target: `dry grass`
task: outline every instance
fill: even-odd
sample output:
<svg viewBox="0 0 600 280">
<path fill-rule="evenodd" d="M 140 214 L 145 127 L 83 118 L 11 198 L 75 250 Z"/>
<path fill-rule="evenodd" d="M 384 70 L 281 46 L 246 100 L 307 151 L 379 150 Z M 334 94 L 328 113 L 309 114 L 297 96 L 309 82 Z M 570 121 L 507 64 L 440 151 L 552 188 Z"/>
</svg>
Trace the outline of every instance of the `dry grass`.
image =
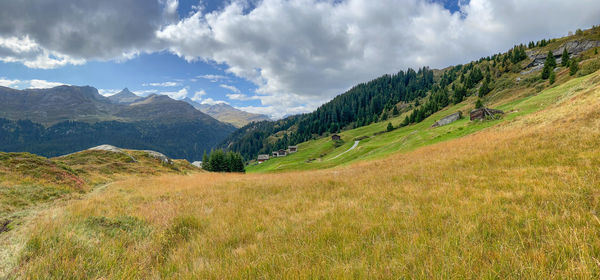
<svg viewBox="0 0 600 280">
<path fill-rule="evenodd" d="M 598 279 L 600 275 L 600 222 L 598 216 L 600 197 L 600 91 L 592 79 L 586 88 L 578 89 L 557 104 L 535 114 L 459 139 L 441 143 L 384 159 L 330 170 L 246 175 L 222 174 L 168 175 L 144 178 L 137 177 L 118 182 L 88 198 L 48 212 L 38 218 L 12 277 L 27 278 L 171 278 L 175 279 L 222 278 L 416 278 L 562 279 L 567 278 Z"/>
</svg>

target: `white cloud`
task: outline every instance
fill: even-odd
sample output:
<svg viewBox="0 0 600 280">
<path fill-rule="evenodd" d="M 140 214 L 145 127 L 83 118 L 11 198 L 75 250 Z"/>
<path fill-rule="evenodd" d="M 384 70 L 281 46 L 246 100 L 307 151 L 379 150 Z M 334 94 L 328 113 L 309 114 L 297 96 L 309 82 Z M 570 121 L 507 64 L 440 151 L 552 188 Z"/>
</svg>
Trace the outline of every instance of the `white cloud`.
<svg viewBox="0 0 600 280">
<path fill-rule="evenodd" d="M 157 94 L 158 92 L 158 90 L 154 89 L 148 89 L 150 90 L 133 91 L 133 93 L 139 96 L 147 96 L 151 94 Z"/>
<path fill-rule="evenodd" d="M 196 91 L 191 99 L 195 101 L 200 101 L 205 94 L 206 96 L 206 92 L 203 90 L 199 90 L 201 91 Z"/>
<path fill-rule="evenodd" d="M 228 102 L 220 100 L 215 100 L 211 98 L 206 98 L 200 103 L 203 104 L 213 105 L 218 104 L 229 104 Z"/>
<path fill-rule="evenodd" d="M 260 99 L 260 97 L 256 96 L 248 96 L 244 94 L 238 93 L 234 94 L 226 94 L 227 97 L 232 100 L 237 100 L 244 101 Z"/>
<path fill-rule="evenodd" d="M 197 78 L 200 78 L 209 80 L 212 82 L 217 82 L 221 80 L 229 80 L 229 78 L 225 76 L 221 75 L 208 74 L 206 75 L 197 76 Z"/>
<path fill-rule="evenodd" d="M 55 82 L 53 82 L 44 80 L 32 79 L 34 80 L 30 80 L 30 84 L 29 88 L 33 89 L 50 88 L 51 88 L 63 85 L 69 85 L 65 83 Z"/>
<path fill-rule="evenodd" d="M 231 91 L 235 93 L 241 93 L 241 92 L 237 87 L 230 85 L 224 84 L 220 84 L 220 87 Z"/>
<path fill-rule="evenodd" d="M 186 88 L 182 88 L 181 90 L 174 92 L 160 92 L 160 94 L 165 95 L 167 95 L 172 98 L 175 99 L 179 100 L 185 98 L 188 94 L 188 89 Z"/>
<path fill-rule="evenodd" d="M 408 67 L 416 68 L 422 66 L 442 67 L 468 61 L 509 49 L 513 44 L 563 35 L 570 30 L 595 24 L 600 16 L 600 1 L 518 0 L 472 0 L 461 7 L 461 12 L 453 14 L 435 2 L 422 0 L 384 0 L 374 1 L 362 0 L 334 1 L 302 0 L 263 0 L 252 8 L 243 1 L 233 1 L 221 10 L 205 13 L 201 10 L 175 24 L 163 28 L 157 33 L 159 38 L 167 42 L 170 51 L 190 61 L 201 59 L 226 65 L 226 71 L 255 83 L 259 94 L 277 98 L 262 98 L 263 104 L 292 112 L 292 108 L 305 107 L 310 109 L 355 85 L 386 73 L 393 73 Z M 282 100 L 286 100 L 287 106 L 282 105 Z"/>
<path fill-rule="evenodd" d="M 18 83 L 19 84 L 22 82 L 19 80 L 10 80 L 6 78 L 2 77 L 0 77 L 0 86 L 9 87 L 18 87 Z"/>
<path fill-rule="evenodd" d="M 122 90 L 116 89 L 98 89 L 99 94 L 100 94 L 104 96 L 110 96 L 118 93 Z"/>
<path fill-rule="evenodd" d="M 147 86 L 162 87 L 175 87 L 180 85 L 180 83 L 176 82 L 163 82 L 161 83 L 144 83 L 143 86 Z"/>
</svg>

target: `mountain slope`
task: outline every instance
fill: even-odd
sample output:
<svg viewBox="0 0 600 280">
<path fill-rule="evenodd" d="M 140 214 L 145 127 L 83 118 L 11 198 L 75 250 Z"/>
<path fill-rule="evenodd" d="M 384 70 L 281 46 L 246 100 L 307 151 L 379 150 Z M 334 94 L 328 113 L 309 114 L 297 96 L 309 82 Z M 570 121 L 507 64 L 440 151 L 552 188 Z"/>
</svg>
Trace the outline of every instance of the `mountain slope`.
<svg viewBox="0 0 600 280">
<path fill-rule="evenodd" d="M 207 114 L 220 121 L 224 122 L 229 123 L 239 128 L 251 122 L 255 122 L 267 120 L 271 120 L 268 116 L 259 114 L 255 114 L 243 111 L 235 108 L 227 104 L 222 103 L 211 105 L 205 104 L 201 104 L 190 99 L 191 98 L 186 98 L 182 100 L 193 106 L 197 109 Z"/>
<path fill-rule="evenodd" d="M 59 86 L 48 89 L 35 89 L 17 90 L 5 87 L 0 87 L 0 117 L 10 119 L 26 119 L 47 125 L 66 120 L 91 121 L 95 121 L 112 120 L 116 119 L 112 114 L 118 106 L 111 103 L 109 99 L 100 95 L 95 88 L 87 86 L 82 87 L 74 86 Z"/>
</svg>

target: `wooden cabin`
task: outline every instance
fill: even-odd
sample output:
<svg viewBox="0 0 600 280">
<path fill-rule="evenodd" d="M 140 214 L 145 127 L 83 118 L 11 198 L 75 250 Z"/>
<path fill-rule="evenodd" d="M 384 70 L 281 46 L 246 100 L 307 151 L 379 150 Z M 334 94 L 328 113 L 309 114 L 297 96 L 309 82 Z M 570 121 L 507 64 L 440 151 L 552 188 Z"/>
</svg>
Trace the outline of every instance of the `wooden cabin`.
<svg viewBox="0 0 600 280">
<path fill-rule="evenodd" d="M 332 136 L 331 134 L 331 140 L 336 141 L 341 140 L 341 136 L 337 134 L 333 134 Z"/>
<path fill-rule="evenodd" d="M 470 119 L 471 121 L 476 120 L 483 120 L 489 117 L 493 118 L 497 115 L 501 115 L 505 113 L 504 112 L 500 110 L 493 109 L 487 108 L 481 108 L 473 110 L 470 113 Z"/>
<path fill-rule="evenodd" d="M 288 153 L 293 153 L 297 152 L 297 146 L 288 146 Z"/>
<path fill-rule="evenodd" d="M 258 154 L 257 161 L 260 163 L 264 162 L 268 160 L 269 160 L 269 155 L 267 154 L 260 154 L 259 156 Z"/>
</svg>

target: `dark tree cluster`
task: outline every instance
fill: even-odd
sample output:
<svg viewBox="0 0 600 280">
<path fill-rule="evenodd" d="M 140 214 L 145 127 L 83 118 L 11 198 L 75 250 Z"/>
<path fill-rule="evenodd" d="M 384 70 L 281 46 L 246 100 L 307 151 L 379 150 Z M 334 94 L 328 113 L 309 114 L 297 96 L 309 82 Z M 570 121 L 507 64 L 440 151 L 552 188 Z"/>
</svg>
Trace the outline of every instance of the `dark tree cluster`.
<svg viewBox="0 0 600 280">
<path fill-rule="evenodd" d="M 208 171 L 215 172 L 245 172 L 245 165 L 243 157 L 239 153 L 233 152 L 226 152 L 221 149 L 216 150 L 212 151 L 209 156 L 205 152 L 203 156 L 202 168 Z"/>
</svg>

